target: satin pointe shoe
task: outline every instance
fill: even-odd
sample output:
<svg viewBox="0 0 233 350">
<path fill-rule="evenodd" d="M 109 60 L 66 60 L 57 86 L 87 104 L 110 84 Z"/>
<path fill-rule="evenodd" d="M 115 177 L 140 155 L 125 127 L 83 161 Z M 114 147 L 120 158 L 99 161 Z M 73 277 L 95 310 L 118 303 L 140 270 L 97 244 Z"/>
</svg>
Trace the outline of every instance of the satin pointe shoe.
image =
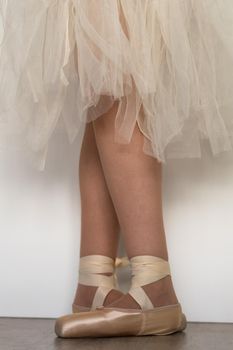
<svg viewBox="0 0 233 350">
<path fill-rule="evenodd" d="M 140 306 L 140 309 L 135 309 L 101 306 L 93 310 L 88 313 L 82 312 L 78 314 L 65 315 L 58 318 L 55 323 L 55 332 L 59 337 L 66 338 L 97 337 L 128 336 L 159 335 L 166 335 L 182 331 L 186 328 L 187 322 L 180 303 L 163 306 L 155 307 L 154 306 L 142 287 L 147 284 L 157 281 L 171 274 L 168 261 L 158 257 L 148 255 L 134 256 L 130 260 L 132 272 L 131 286 L 128 293 L 135 299 Z"/>
<path fill-rule="evenodd" d="M 115 260 L 107 256 L 101 255 L 88 255 L 80 258 L 79 269 L 79 283 L 88 286 L 94 286 L 98 287 L 95 293 L 92 303 L 90 307 L 79 305 L 73 302 L 72 305 L 72 312 L 74 313 L 91 311 L 92 310 L 99 306 L 103 306 L 104 301 L 108 293 L 113 289 L 119 290 L 119 287 L 116 272 L 116 268 L 127 266 L 130 263 L 127 257 L 116 258 Z M 113 273 L 109 276 L 102 275 L 99 273 Z"/>
</svg>

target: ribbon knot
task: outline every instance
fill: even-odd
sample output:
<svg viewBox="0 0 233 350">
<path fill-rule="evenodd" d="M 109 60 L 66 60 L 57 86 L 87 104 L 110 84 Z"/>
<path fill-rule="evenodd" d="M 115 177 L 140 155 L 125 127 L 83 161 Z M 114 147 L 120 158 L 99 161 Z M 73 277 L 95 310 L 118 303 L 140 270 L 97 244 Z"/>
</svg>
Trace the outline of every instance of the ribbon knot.
<svg viewBox="0 0 233 350">
<path fill-rule="evenodd" d="M 116 257 L 115 262 L 115 266 L 116 268 L 128 266 L 130 264 L 129 260 L 127 256 L 123 256 L 125 257 Z"/>
</svg>

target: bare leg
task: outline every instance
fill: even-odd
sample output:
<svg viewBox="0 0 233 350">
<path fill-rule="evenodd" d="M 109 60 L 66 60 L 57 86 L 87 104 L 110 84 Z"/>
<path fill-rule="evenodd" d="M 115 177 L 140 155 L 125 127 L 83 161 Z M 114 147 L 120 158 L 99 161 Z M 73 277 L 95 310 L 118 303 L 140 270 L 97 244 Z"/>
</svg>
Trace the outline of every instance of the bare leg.
<svg viewBox="0 0 233 350">
<path fill-rule="evenodd" d="M 87 123 L 84 136 L 80 155 L 79 168 L 79 179 L 81 203 L 81 237 L 80 256 L 95 254 L 99 254 L 108 256 L 112 258 L 116 258 L 119 238 L 119 223 L 105 181 L 95 141 L 92 123 Z M 92 302 L 97 287 L 78 284 L 74 302 L 79 305 L 90 306 Z M 122 296 L 122 292 L 113 290 L 107 296 L 103 305 L 105 305 Z"/>
<path fill-rule="evenodd" d="M 142 150 L 143 140 L 143 135 L 136 125 L 133 136 L 130 144 L 125 144 L 114 143 L 114 121 L 116 112 L 117 102 L 111 110 L 93 122 L 96 141 L 107 184 L 114 204 L 122 231 L 128 257 L 139 255 L 153 255 L 168 260 L 168 255 L 163 222 L 162 209 L 161 178 L 162 173 L 161 164 L 154 158 L 145 154 Z M 142 286 L 154 305 L 161 306 L 176 303 L 178 303 L 170 275 L 161 280 L 144 286 Z M 111 304 L 111 306 L 126 307 L 140 307 L 136 302 L 128 293 L 119 300 Z"/>
</svg>

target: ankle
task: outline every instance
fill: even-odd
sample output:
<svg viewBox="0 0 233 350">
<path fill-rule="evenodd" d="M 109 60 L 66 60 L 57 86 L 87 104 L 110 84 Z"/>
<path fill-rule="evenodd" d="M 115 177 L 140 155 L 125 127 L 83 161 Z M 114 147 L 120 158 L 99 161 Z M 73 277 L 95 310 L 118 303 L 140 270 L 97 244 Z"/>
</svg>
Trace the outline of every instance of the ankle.
<svg viewBox="0 0 233 350">
<path fill-rule="evenodd" d="M 80 283 L 78 283 L 78 285 L 74 299 L 73 303 L 77 305 L 83 306 L 90 307 L 94 298 L 96 291 L 98 288 L 98 286 L 94 286 L 84 285 Z M 103 306 L 104 305 L 111 303 L 120 298 L 125 294 L 119 290 L 115 289 L 113 289 L 106 295 Z M 113 274 L 110 272 L 108 273 L 100 273 L 101 275 L 110 276 Z"/>
<path fill-rule="evenodd" d="M 172 281 L 171 276 L 166 276 L 160 280 L 149 284 L 145 285 L 142 287 L 152 302 L 154 306 L 162 306 L 168 304 L 174 304 L 178 303 L 178 301 L 174 288 Z"/>
</svg>

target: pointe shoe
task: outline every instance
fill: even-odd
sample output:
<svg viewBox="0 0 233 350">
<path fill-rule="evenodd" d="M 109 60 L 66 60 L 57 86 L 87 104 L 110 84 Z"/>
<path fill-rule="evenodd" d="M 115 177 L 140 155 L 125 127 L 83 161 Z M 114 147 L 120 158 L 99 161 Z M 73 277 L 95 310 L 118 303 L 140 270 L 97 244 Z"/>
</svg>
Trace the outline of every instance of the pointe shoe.
<svg viewBox="0 0 233 350">
<path fill-rule="evenodd" d="M 142 309 L 132 309 L 100 306 L 88 313 L 82 312 L 78 314 L 65 315 L 58 318 L 55 323 L 55 332 L 58 337 L 67 338 L 96 337 L 129 336 L 158 335 L 166 335 L 182 331 L 186 328 L 187 322 L 180 303 L 163 306 L 155 307 L 154 306 L 142 287 L 147 284 L 154 282 L 163 278 L 170 274 L 170 269 L 168 261 L 158 257 L 148 255 L 134 256 L 130 259 L 132 270 L 132 278 L 129 293 L 137 302 Z"/>
<path fill-rule="evenodd" d="M 126 266 L 130 263 L 127 257 L 117 258 L 115 260 L 107 256 L 101 255 L 88 255 L 80 258 L 79 269 L 79 283 L 88 286 L 94 286 L 98 287 L 95 293 L 92 303 L 90 307 L 79 305 L 73 302 L 72 305 L 72 312 L 74 313 L 85 312 L 93 310 L 97 307 L 102 306 L 106 297 L 109 292 L 113 289 L 119 290 L 119 287 L 116 272 L 116 268 Z M 102 275 L 99 273 L 113 273 L 110 276 Z"/>
</svg>

